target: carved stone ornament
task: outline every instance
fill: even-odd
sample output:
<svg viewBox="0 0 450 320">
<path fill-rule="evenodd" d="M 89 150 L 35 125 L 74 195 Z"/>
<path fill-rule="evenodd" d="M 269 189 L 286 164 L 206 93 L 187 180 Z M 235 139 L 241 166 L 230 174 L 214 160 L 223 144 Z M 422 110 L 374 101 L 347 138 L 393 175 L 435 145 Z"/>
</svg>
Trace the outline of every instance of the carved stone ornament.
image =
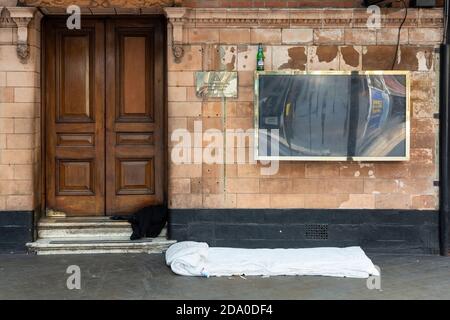
<svg viewBox="0 0 450 320">
<path fill-rule="evenodd" d="M 174 57 L 174 61 L 177 63 L 180 63 L 184 54 L 184 47 L 183 49 L 182 45 L 174 45 L 176 44 L 172 45 L 172 52 Z"/>
<path fill-rule="evenodd" d="M 70 5 L 77 5 L 81 7 L 88 7 L 93 8 L 97 7 L 110 8 L 108 7 L 117 8 L 145 8 L 149 7 L 158 6 L 162 7 L 180 5 L 182 0 L 18 0 L 22 3 L 29 6 L 42 7 L 66 7 Z"/>
<path fill-rule="evenodd" d="M 29 48 L 28 44 L 24 43 L 18 43 L 17 46 L 16 50 L 17 54 L 21 61 L 25 62 L 29 55 Z"/>
<path fill-rule="evenodd" d="M 17 44 L 16 51 L 19 58 L 22 63 L 25 63 L 29 56 L 28 33 L 28 24 L 32 19 L 37 8 L 25 7 L 8 7 L 4 9 L 6 9 L 9 14 L 9 19 L 13 21 L 17 27 Z"/>
<path fill-rule="evenodd" d="M 172 53 L 174 57 L 174 63 L 180 63 L 184 55 L 183 40 L 183 29 L 185 22 L 185 17 L 188 12 L 187 8 L 169 7 L 164 9 L 165 13 L 170 24 L 169 30 L 171 30 Z"/>
</svg>

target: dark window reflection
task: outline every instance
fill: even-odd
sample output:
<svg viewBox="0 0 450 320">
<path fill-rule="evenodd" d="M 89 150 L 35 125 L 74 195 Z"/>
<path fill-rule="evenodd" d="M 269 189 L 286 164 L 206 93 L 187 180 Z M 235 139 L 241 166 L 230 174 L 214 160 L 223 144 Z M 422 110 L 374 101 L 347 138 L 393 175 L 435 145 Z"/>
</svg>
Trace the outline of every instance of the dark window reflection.
<svg viewBox="0 0 450 320">
<path fill-rule="evenodd" d="M 406 150 L 406 75 L 353 75 L 259 75 L 259 129 L 279 129 L 280 141 L 279 152 L 281 156 L 328 156 L 343 157 L 347 156 L 370 157 L 405 157 Z M 261 156 L 271 155 L 265 150 L 258 150 Z M 267 139 L 266 135 L 260 131 L 259 137 L 261 146 L 261 139 Z"/>
</svg>

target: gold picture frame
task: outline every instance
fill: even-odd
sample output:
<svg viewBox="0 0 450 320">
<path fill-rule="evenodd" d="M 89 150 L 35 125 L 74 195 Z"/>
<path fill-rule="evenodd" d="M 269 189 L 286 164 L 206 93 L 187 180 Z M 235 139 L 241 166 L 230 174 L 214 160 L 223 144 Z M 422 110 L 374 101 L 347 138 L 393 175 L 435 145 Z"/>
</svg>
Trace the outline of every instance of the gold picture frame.
<svg viewBox="0 0 450 320">
<path fill-rule="evenodd" d="M 279 161 L 367 161 L 375 162 L 385 161 L 409 161 L 410 157 L 410 126 L 411 112 L 410 103 L 411 79 L 410 71 L 396 70 L 362 71 L 311 71 L 289 70 L 283 71 L 255 71 L 254 80 L 254 126 L 255 130 L 254 143 L 254 154 L 255 160 L 266 161 L 278 160 Z M 406 92 L 405 97 L 406 101 L 405 120 L 405 156 L 378 156 L 374 157 L 370 156 L 263 156 L 259 155 L 259 85 L 260 77 L 267 75 L 273 76 L 318 75 L 353 75 L 351 74 L 363 75 L 400 75 L 405 76 L 406 82 Z"/>
</svg>

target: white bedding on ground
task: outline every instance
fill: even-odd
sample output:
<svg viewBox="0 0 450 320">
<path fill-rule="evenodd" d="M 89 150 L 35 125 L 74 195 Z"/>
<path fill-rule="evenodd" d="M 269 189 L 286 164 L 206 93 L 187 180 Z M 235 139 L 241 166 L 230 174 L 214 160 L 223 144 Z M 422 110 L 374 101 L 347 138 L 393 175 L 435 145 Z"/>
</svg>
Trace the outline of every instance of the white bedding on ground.
<svg viewBox="0 0 450 320">
<path fill-rule="evenodd" d="M 366 278 L 371 275 L 379 276 L 379 272 L 360 247 L 334 248 L 329 247 L 298 249 L 249 249 L 227 248 L 210 248 L 206 243 L 200 242 L 184 241 L 171 245 L 166 252 L 166 262 L 171 268 L 174 273 L 185 276 L 231 276 L 236 275 L 259 276 L 302 275 L 317 275 L 339 277 Z"/>
</svg>

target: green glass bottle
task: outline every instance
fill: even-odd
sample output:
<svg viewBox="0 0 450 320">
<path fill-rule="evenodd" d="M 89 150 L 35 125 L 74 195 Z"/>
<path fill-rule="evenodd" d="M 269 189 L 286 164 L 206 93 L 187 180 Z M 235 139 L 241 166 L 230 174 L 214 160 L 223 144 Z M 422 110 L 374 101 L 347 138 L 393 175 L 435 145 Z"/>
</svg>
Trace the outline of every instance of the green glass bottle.
<svg viewBox="0 0 450 320">
<path fill-rule="evenodd" d="M 257 61 L 257 71 L 264 71 L 264 61 L 265 57 L 264 56 L 264 52 L 262 44 L 260 43 L 258 46 L 258 50 L 256 59 Z"/>
</svg>

